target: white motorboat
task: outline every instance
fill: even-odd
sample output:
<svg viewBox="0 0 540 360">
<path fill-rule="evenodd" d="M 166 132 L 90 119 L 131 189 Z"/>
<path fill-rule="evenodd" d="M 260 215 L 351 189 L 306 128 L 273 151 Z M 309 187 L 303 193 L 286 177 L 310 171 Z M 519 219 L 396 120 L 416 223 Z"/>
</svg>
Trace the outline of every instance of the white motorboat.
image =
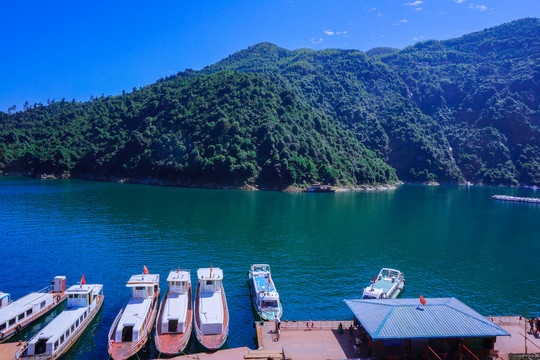
<svg viewBox="0 0 540 360">
<path fill-rule="evenodd" d="M 102 305 L 104 297 L 103 292 L 103 285 L 99 284 L 84 284 L 84 276 L 81 285 L 73 285 L 66 291 L 67 299 L 67 308 L 62 312 L 28 341 L 26 345 L 17 352 L 16 359 L 41 360 L 53 360 L 58 358 L 68 350 L 82 334 L 95 317 Z"/>
<path fill-rule="evenodd" d="M 197 271 L 198 279 L 194 308 L 195 324 L 195 331 L 198 341 L 206 348 L 210 350 L 216 350 L 224 344 L 227 338 L 229 329 L 229 313 L 224 289 L 222 284 L 223 276 L 222 269 L 209 267 L 211 268 L 202 268 Z"/>
<path fill-rule="evenodd" d="M 270 266 L 267 264 L 252 264 L 248 273 L 251 293 L 253 303 L 257 312 L 263 320 L 274 320 L 277 318 L 281 318 L 283 311 L 282 305 L 271 275 Z"/>
<path fill-rule="evenodd" d="M 163 354 L 172 355 L 178 354 L 183 351 L 189 341 L 192 330 L 193 316 L 191 290 L 191 276 L 189 270 L 178 270 L 171 271 L 167 279 L 168 285 L 168 290 L 161 303 L 157 319 L 157 323 L 155 331 L 155 343 L 158 350 Z"/>
<path fill-rule="evenodd" d="M 401 271 L 388 268 L 383 268 L 370 286 L 366 287 L 363 292 L 362 299 L 395 299 L 400 294 L 404 287 L 405 283 L 404 277 Z"/>
<path fill-rule="evenodd" d="M 109 336 L 108 351 L 112 358 L 116 360 L 124 360 L 136 354 L 146 343 L 153 327 L 159 303 L 159 274 L 149 274 L 145 266 L 144 268 L 144 274 L 133 275 L 129 280 L 126 286 L 131 288 L 131 297 L 125 307 L 119 313 L 110 329 Z"/>
<path fill-rule="evenodd" d="M 11 297 L 9 293 L 0 292 L 0 342 L 4 341 L 19 332 L 28 325 L 63 302 L 66 298 L 65 289 L 66 276 L 58 276 L 53 279 L 53 284 L 41 290 L 29 294 L 16 301 L 11 301 Z"/>
</svg>

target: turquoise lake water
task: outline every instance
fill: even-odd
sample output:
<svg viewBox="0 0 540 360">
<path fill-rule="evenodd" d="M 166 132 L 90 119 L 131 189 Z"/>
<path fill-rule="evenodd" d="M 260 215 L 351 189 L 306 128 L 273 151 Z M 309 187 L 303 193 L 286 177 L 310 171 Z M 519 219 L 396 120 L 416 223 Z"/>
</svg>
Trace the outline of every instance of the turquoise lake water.
<svg viewBox="0 0 540 360">
<path fill-rule="evenodd" d="M 103 309 L 79 342 L 63 359 L 107 359 L 107 336 L 111 323 L 130 294 L 125 284 L 132 274 L 141 273 L 144 264 L 153 273 L 160 273 L 162 291 L 166 290 L 167 271 L 178 267 L 191 269 L 193 285 L 198 267 L 222 267 L 231 318 L 230 332 L 226 347 L 255 346 L 254 317 L 247 284 L 247 272 L 251 263 L 262 262 L 271 264 L 274 281 L 283 301 L 285 320 L 311 320 L 351 319 L 351 314 L 342 299 L 361 297 L 362 289 L 383 266 L 402 270 L 407 281 L 403 297 L 455 297 L 484 315 L 534 314 L 540 317 L 540 205 L 492 201 L 493 194 L 540 197 L 540 190 L 451 186 L 434 187 L 405 185 L 391 191 L 317 194 L 190 189 L 70 180 L 43 181 L 29 178 L 0 177 L 0 229 L 1 239 L 0 290 L 11 293 L 14 299 L 44 287 L 57 275 L 66 275 L 68 285 L 76 284 L 84 273 L 87 283 L 103 283 L 105 296 Z M 27 340 L 50 319 L 51 315 L 19 336 Z M 141 358 L 157 356 L 153 344 Z M 188 348 L 190 352 L 201 351 L 193 338 Z"/>
</svg>

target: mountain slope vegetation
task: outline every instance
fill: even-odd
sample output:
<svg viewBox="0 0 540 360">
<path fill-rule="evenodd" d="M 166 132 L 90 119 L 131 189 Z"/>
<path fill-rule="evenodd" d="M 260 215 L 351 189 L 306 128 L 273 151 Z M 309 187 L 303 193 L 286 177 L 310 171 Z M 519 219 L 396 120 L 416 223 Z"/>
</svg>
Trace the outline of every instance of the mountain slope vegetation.
<svg viewBox="0 0 540 360">
<path fill-rule="evenodd" d="M 75 177 L 152 179 L 183 186 L 242 186 L 249 185 L 277 189 L 319 181 L 346 186 L 392 183 L 398 179 L 416 182 L 430 181 L 497 185 L 540 184 L 540 19 L 523 19 L 451 40 L 422 42 L 404 49 L 374 48 L 366 54 L 355 50 L 330 49 L 318 51 L 303 49 L 290 51 L 268 43 L 261 43 L 236 53 L 199 71 L 188 70 L 132 92 L 117 96 L 94 98 L 90 102 L 62 101 L 24 106 L 24 110 L 11 114 L 0 112 L 0 170 L 21 172 L 35 175 L 43 173 L 68 174 Z"/>
</svg>

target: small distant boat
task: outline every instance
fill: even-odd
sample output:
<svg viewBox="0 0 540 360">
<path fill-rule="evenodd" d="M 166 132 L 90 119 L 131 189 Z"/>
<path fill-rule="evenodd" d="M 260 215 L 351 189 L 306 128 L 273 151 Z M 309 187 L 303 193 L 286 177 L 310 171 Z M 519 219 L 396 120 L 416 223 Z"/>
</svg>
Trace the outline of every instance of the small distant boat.
<svg viewBox="0 0 540 360">
<path fill-rule="evenodd" d="M 263 320 L 274 320 L 277 318 L 281 318 L 283 311 L 282 305 L 277 291 L 271 276 L 270 266 L 267 264 L 252 264 L 248 274 L 251 293 L 253 303 L 257 312 Z"/>
<path fill-rule="evenodd" d="M 11 301 L 9 293 L 0 292 L 0 342 L 5 341 L 31 323 L 60 304 L 66 299 L 65 286 L 66 276 L 58 276 L 53 279 L 53 284 L 41 290 L 29 294 L 16 301 Z"/>
<path fill-rule="evenodd" d="M 159 274 L 149 274 L 145 265 L 143 274 L 137 275 L 133 275 L 129 280 L 126 286 L 131 288 L 132 294 L 126 306 L 119 313 L 110 329 L 109 336 L 108 351 L 112 358 L 116 360 L 124 360 L 136 354 L 146 343 L 153 327 L 159 303 Z"/>
<path fill-rule="evenodd" d="M 372 284 L 364 289 L 362 299 L 395 299 L 400 294 L 404 287 L 405 283 L 404 277 L 401 271 L 387 268 L 383 268 L 380 272 L 376 279 L 375 276 Z"/>
<path fill-rule="evenodd" d="M 335 190 L 332 186 L 328 185 L 317 184 L 313 184 L 313 185 L 303 190 L 303 192 L 335 192 Z"/>
<path fill-rule="evenodd" d="M 222 269 L 209 267 L 211 268 L 202 268 L 197 270 L 198 280 L 194 307 L 195 325 L 195 331 L 197 339 L 203 346 L 209 350 L 216 350 L 224 344 L 227 338 L 229 329 L 229 313 L 224 289 L 222 284 L 223 276 Z"/>
<path fill-rule="evenodd" d="M 169 355 L 179 354 L 186 346 L 189 340 L 192 330 L 192 322 L 193 313 L 192 308 L 191 285 L 190 270 L 171 270 L 167 279 L 168 285 L 168 290 L 161 303 L 159 312 L 157 318 L 157 323 L 155 331 L 155 343 L 157 348 L 161 353 Z"/>
<path fill-rule="evenodd" d="M 104 297 L 103 292 L 103 285 L 99 284 L 85 284 L 84 275 L 81 284 L 72 286 L 66 291 L 68 297 L 66 309 L 55 318 L 35 335 L 30 340 L 25 346 L 17 351 L 16 359 L 41 360 L 53 360 L 58 358 L 66 352 L 75 342 L 81 335 L 92 321 L 102 306 Z"/>
</svg>

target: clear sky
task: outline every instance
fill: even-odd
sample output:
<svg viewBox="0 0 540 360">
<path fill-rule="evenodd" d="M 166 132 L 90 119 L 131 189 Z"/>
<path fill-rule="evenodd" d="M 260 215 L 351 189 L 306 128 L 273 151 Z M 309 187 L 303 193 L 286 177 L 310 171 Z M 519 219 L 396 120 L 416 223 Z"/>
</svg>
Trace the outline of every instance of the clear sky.
<svg viewBox="0 0 540 360">
<path fill-rule="evenodd" d="M 86 101 L 92 96 L 113 95 L 152 83 L 159 78 L 174 74 L 187 68 L 200 69 L 248 46 L 267 41 L 288 49 L 307 48 L 317 49 L 332 48 L 346 48 L 366 51 L 374 47 L 383 46 L 402 48 L 427 39 L 448 39 L 525 17 L 540 17 L 540 0 L 325 0 L 276 0 L 210 1 L 196 0 L 152 1 L 122 0 L 94 1 L 21 1 L 1 1 L 0 35 L 2 50 L 0 61 L 0 110 L 5 111 L 14 104 L 20 110 L 25 101 L 46 103 L 48 98 Z"/>
</svg>

